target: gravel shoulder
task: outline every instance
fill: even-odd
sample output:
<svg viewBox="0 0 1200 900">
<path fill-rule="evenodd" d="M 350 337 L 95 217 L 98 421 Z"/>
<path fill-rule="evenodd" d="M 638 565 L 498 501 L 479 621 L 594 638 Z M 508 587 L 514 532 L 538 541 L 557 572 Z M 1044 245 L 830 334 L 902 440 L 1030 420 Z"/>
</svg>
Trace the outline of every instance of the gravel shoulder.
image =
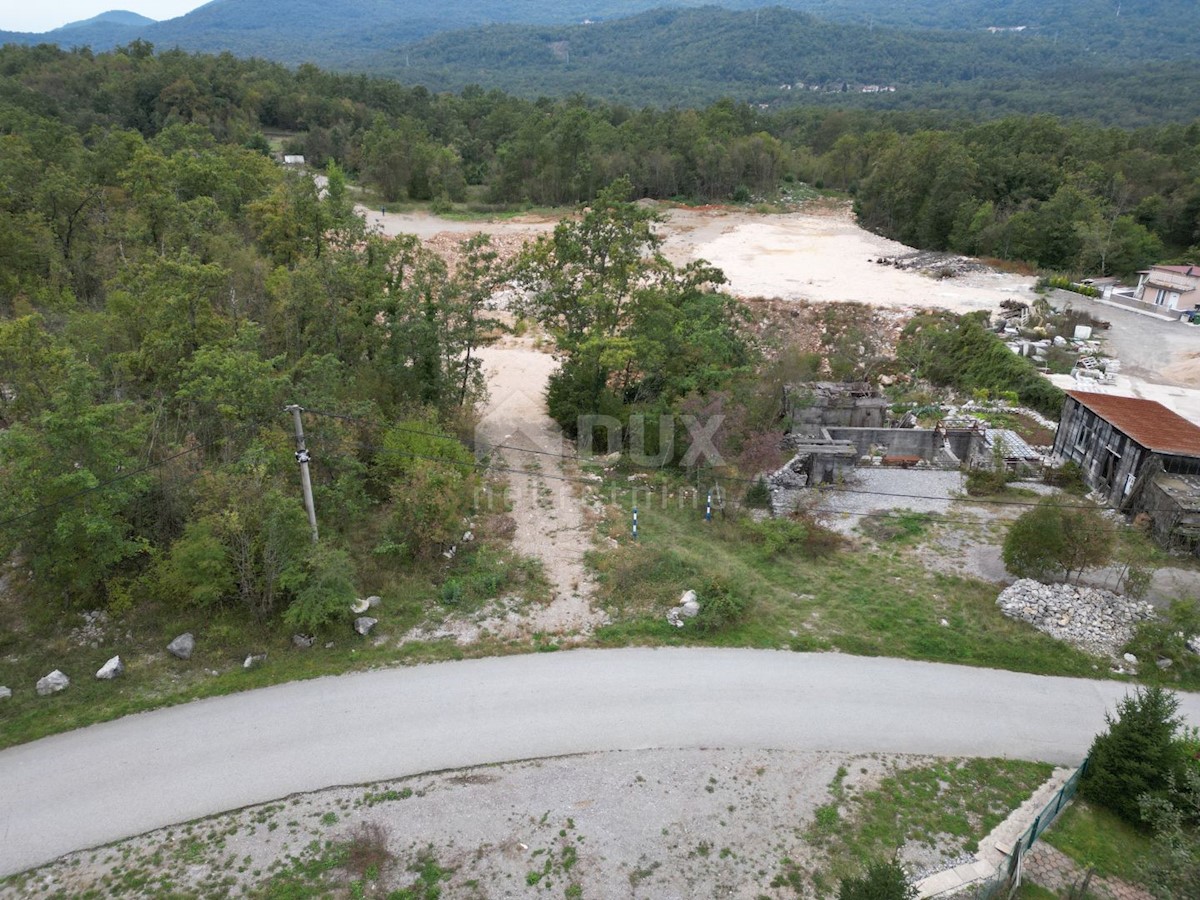
<svg viewBox="0 0 1200 900">
<path fill-rule="evenodd" d="M 367 828 L 377 829 L 394 861 L 383 865 L 371 897 L 412 884 L 414 867 L 431 860 L 446 874 L 438 886 L 450 897 L 560 896 L 569 885 L 579 885 L 585 898 L 795 897 L 790 887 L 770 884 L 784 869 L 807 874 L 822 867 L 823 853 L 808 834 L 818 809 L 831 801 L 831 783 L 839 783 L 839 795 L 858 795 L 875 788 L 889 771 L 928 764 L 928 757 L 736 749 L 679 749 L 595 753 L 444 772 L 304 794 L 148 834 L 99 849 L 71 854 L 0 890 L 0 898 L 46 898 L 111 892 L 113 886 L 149 875 L 147 887 L 123 895 L 155 897 L 165 878 L 179 892 L 234 894 L 251 891 L 298 859 L 313 859 L 312 842 L 347 842 Z M 906 843 L 899 856 L 912 872 L 947 867 L 958 854 L 933 835 Z M 344 885 L 352 876 L 337 868 L 322 876 L 323 884 Z"/>
</svg>

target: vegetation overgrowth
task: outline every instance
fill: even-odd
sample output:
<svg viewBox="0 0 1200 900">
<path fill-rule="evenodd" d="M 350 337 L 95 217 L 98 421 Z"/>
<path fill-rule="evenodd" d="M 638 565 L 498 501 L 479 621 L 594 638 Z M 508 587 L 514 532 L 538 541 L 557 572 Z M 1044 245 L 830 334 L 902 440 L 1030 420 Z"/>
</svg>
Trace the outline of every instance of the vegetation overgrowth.
<svg viewBox="0 0 1200 900">
<path fill-rule="evenodd" d="M 88 137 L 89 149 L 106 129 L 134 129 L 147 139 L 172 124 L 198 124 L 220 141 L 265 148 L 264 130 L 286 134 L 285 146 L 321 168 L 331 159 L 392 202 L 405 199 L 462 203 L 470 186 L 482 186 L 490 203 L 558 205 L 590 200 L 617 177 L 629 176 L 635 196 L 727 201 L 736 197 L 772 199 L 782 182 L 851 192 L 864 225 L 917 246 L 1016 260 L 1064 273 L 1130 273 L 1150 262 L 1195 255 L 1199 200 L 1196 122 L 1126 130 L 1058 121 L 1048 116 L 1012 117 L 982 124 L 927 110 L 889 113 L 846 109 L 791 109 L 774 112 L 725 100 L 697 109 L 641 110 L 579 97 L 534 102 L 468 85 L 456 96 L 362 75 L 338 75 L 304 64 L 294 71 L 262 61 L 161 52 L 137 41 L 108 54 L 11 46 L 0 49 L 5 133 L 18 132 L 28 116 L 49 118 Z"/>
<path fill-rule="evenodd" d="M 485 304 L 495 286 L 514 276 L 534 288 L 526 310 L 555 336 L 564 359 L 549 396 L 553 413 L 569 430 L 581 415 L 611 414 L 625 430 L 639 414 L 651 456 L 659 422 L 720 412 L 728 417 L 719 452 L 756 474 L 776 455 L 781 384 L 822 369 L 822 357 L 781 357 L 762 368 L 715 270 L 700 263 L 678 269 L 658 255 L 653 215 L 630 200 L 643 195 L 719 199 L 810 181 L 855 188 L 861 203 L 913 203 L 900 188 L 942 190 L 897 176 L 895 195 L 873 194 L 894 151 L 910 141 L 980 153 L 974 186 L 1006 223 L 1071 191 L 1089 199 L 1056 225 L 1076 235 L 1127 202 L 1108 188 L 1139 192 L 1145 228 L 1177 250 L 1195 239 L 1195 126 L 1096 134 L 1042 118 L 929 131 L 922 116 L 873 120 L 842 112 L 771 115 L 727 101 L 702 110 L 633 111 L 580 100 L 532 103 L 477 89 L 442 97 L 387 81 L 132 45 L 107 54 L 5 46 L 0 56 L 0 553 L 17 564 L 4 576 L 5 592 L 27 602 L 5 608 L 0 654 L 14 655 L 29 633 L 99 608 L 118 621 L 146 623 L 144 649 L 201 617 L 212 625 L 210 660 L 225 661 L 344 625 L 351 598 L 377 593 L 402 610 L 394 625 L 417 626 L 426 614 L 480 604 L 510 590 L 535 601 L 544 589 L 535 566 L 506 550 L 504 515 L 477 515 L 473 500 L 483 485 L 468 438 L 482 386 L 478 349 L 500 333 Z M 613 603 L 638 595 L 649 603 L 600 634 L 601 643 L 691 640 L 670 631 L 659 614 L 684 575 L 723 599 L 708 642 L 881 653 L 1066 674 L 1091 674 L 1091 661 L 1000 617 L 985 585 L 929 573 L 894 552 L 870 557 L 902 588 L 880 593 L 881 575 L 814 522 L 718 523 L 704 533 L 666 509 L 645 520 L 676 540 L 668 549 L 656 537 L 597 561 Z M 457 202 L 469 188 L 502 203 L 591 201 L 591 207 L 525 252 L 514 275 L 481 238 L 468 243 L 454 271 L 413 237 L 382 238 L 354 214 L 350 174 L 390 200 Z M 972 319 L 931 318 L 909 337 L 920 375 L 970 388 L 1017 392 L 1025 403 L 1051 411 L 1059 395 Z M 22 737 L 160 702 L 354 664 L 337 653 L 207 682 L 197 676 L 175 692 L 132 676 L 107 707 L 83 710 L 97 686 L 54 699 L 60 718 L 36 723 L 32 697 L 15 697 L 2 711 Z M 288 402 L 305 407 L 322 541 L 314 550 L 300 501 Z M 879 362 L 862 333 L 828 320 L 823 353 L 835 378 L 867 374 Z M 324 184 L 272 162 L 267 130 L 324 172 Z M 816 619 L 794 595 L 797 567 L 823 599 Z M 82 645 L 90 668 L 104 652 L 60 630 L 45 652 Z M 460 652 L 417 647 L 358 656 L 396 660 Z M 43 674 L 49 653 L 20 658 L 23 684 Z M 698 464 L 668 453 L 663 461 L 694 473 Z M 938 375 L 939 348 L 956 362 Z M 1032 176 L 995 180 L 1012 167 Z"/>
</svg>

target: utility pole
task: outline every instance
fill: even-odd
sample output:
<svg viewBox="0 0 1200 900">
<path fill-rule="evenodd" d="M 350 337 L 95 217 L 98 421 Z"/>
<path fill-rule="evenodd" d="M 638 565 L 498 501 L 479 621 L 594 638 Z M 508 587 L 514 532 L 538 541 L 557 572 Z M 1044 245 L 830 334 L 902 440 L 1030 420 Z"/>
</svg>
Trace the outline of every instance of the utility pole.
<svg viewBox="0 0 1200 900">
<path fill-rule="evenodd" d="M 318 528 L 313 497 L 309 468 L 310 456 L 306 447 L 301 416 L 302 408 L 298 405 L 293 404 L 285 407 L 285 411 L 290 411 L 293 415 L 297 445 L 295 456 L 300 466 L 303 497 L 309 521 L 313 543 L 318 543 Z"/>
</svg>

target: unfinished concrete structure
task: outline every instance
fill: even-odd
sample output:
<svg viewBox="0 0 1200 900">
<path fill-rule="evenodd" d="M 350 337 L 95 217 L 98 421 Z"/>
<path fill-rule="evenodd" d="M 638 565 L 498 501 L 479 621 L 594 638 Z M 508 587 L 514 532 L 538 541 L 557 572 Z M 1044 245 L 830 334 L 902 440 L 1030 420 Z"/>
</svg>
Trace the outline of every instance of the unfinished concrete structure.
<svg viewBox="0 0 1200 900">
<path fill-rule="evenodd" d="M 812 458 L 802 468 L 815 484 L 839 480 L 844 470 L 865 459 L 877 464 L 907 467 L 921 465 L 943 468 L 990 465 L 993 458 L 987 433 L 982 427 L 953 427 L 917 428 L 911 412 L 898 423 L 889 421 L 888 400 L 869 384 L 820 382 L 785 387 L 786 446 L 798 454 L 806 454 Z"/>
<path fill-rule="evenodd" d="M 1132 498 L 1139 510 L 1150 517 L 1152 532 L 1159 543 L 1171 549 L 1181 549 L 1195 553 L 1200 552 L 1200 476 L 1172 474 L 1158 470 L 1145 479 L 1143 488 Z"/>
<path fill-rule="evenodd" d="M 784 387 L 784 414 L 790 433 L 802 433 L 819 436 L 821 428 L 828 426 L 859 428 L 883 428 L 887 423 L 888 401 L 868 383 L 817 382 Z"/>
</svg>

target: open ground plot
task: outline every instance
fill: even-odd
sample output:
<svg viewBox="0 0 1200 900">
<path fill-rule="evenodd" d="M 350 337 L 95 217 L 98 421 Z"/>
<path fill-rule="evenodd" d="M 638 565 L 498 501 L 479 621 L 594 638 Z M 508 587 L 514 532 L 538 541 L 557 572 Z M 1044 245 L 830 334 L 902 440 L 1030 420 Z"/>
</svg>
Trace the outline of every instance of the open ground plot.
<svg viewBox="0 0 1200 900">
<path fill-rule="evenodd" d="M 103 848 L 72 854 L 50 866 L 0 886 L 0 897 L 47 898 L 58 896 L 221 896 L 256 890 L 347 888 L 357 881 L 359 896 L 382 896 L 397 888 L 437 888 L 452 897 L 795 897 L 859 869 L 862 856 L 887 856 L 900 846 L 901 858 L 912 873 L 930 873 L 964 857 L 1049 774 L 1050 766 L 1004 760 L 938 760 L 920 757 L 764 750 L 677 749 L 597 753 L 446 772 L 306 794 L 163 830 Z"/>
</svg>

